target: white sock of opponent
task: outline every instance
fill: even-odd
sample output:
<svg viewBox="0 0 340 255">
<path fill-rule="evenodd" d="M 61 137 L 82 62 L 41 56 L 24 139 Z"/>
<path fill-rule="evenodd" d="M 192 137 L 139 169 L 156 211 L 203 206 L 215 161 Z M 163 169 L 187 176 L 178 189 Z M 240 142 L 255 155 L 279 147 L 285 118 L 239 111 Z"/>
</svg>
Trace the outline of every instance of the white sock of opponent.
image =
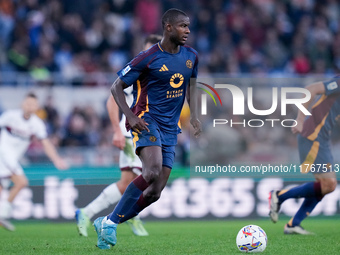
<svg viewBox="0 0 340 255">
<path fill-rule="evenodd" d="M 0 212 L 0 219 L 9 219 L 11 217 L 12 207 L 12 203 L 11 203 L 7 200 L 5 200 L 1 202 L 0 209 L 1 207 Z"/>
<path fill-rule="evenodd" d="M 99 196 L 90 203 L 83 209 L 85 214 L 91 219 L 94 215 L 107 208 L 111 205 L 118 202 L 122 196 L 115 182 L 107 187 L 101 192 Z"/>
</svg>

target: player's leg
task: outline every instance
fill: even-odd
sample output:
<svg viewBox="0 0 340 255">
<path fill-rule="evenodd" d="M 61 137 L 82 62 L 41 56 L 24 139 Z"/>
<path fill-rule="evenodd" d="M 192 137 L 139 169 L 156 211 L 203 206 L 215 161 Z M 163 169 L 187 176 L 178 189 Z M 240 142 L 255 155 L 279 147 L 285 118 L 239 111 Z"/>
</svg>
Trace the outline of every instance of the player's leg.
<svg viewBox="0 0 340 255">
<path fill-rule="evenodd" d="M 134 132 L 132 132 L 134 142 L 137 154 L 140 156 L 143 164 L 143 170 L 142 175 L 139 176 L 130 183 L 119 202 L 112 213 L 106 217 L 101 221 L 102 227 L 101 237 L 108 243 L 115 246 L 116 240 L 116 229 L 118 224 L 125 221 L 138 214 L 146 206 L 159 198 L 160 192 L 153 192 L 158 188 L 151 189 L 152 192 L 149 193 L 146 201 L 142 195 L 143 193 L 148 187 L 157 183 L 166 176 L 162 174 L 163 166 L 162 143 L 160 130 L 157 124 L 152 119 L 148 119 L 149 127 L 148 125 L 149 131 L 143 130 L 141 134 Z M 176 139 L 173 139 L 174 142 L 177 142 L 177 135 L 173 135 Z M 166 180 L 167 180 L 168 176 L 167 174 Z"/>
<path fill-rule="evenodd" d="M 15 198 L 20 191 L 22 189 L 28 185 L 28 182 L 26 177 L 22 174 L 16 175 L 18 174 L 13 174 L 15 175 L 12 175 L 10 179 L 11 179 L 13 183 L 13 187 L 10 189 L 9 194 L 7 200 L 2 201 L 0 211 L 0 225 L 7 229 L 7 230 L 14 231 L 15 229 L 14 225 L 12 225 L 8 219 L 11 217 L 12 207 L 12 203 Z M 5 180 L 4 180 L 1 182 L 6 181 L 9 187 L 9 179 Z"/>
<path fill-rule="evenodd" d="M 126 221 L 126 222 L 130 227 L 133 233 L 137 236 L 148 236 L 149 234 L 146 229 L 145 230 L 144 224 L 139 215 L 136 215 L 136 216 Z M 133 168 L 133 174 L 134 172 L 136 177 L 140 175 L 141 175 L 142 172 L 141 169 L 137 168 Z M 124 183 L 124 189 L 122 193 L 122 194 L 124 193 L 126 188 L 131 181 L 133 181 L 134 180 L 130 180 L 127 184 L 127 182 Z M 141 165 L 141 163 L 139 159 L 139 157 L 138 159 Z"/>
<path fill-rule="evenodd" d="M 92 218 L 94 215 L 107 208 L 111 205 L 118 202 L 119 201 L 127 186 L 136 176 L 132 171 L 122 171 L 121 175 L 121 179 L 117 182 L 110 185 L 103 190 L 99 196 L 85 207 L 84 206 L 83 210 L 89 218 Z"/>
<path fill-rule="evenodd" d="M 136 204 L 132 207 L 125 217 L 127 218 L 131 218 L 132 219 L 126 221 L 127 224 L 129 224 L 133 231 L 135 235 L 140 236 L 147 236 L 149 235 L 145 228 L 144 229 L 143 223 L 138 215 L 140 211 L 141 211 L 146 207 L 157 200 L 159 197 L 161 192 L 164 188 L 169 177 L 171 170 L 172 169 L 165 168 L 163 165 L 163 168 L 159 178 L 159 181 L 153 183 L 143 192 L 141 196 L 138 200 Z M 157 194 L 158 198 L 157 199 L 152 199 L 152 202 L 148 203 L 149 202 L 144 201 L 145 193 L 147 197 L 148 195 L 149 194 Z M 123 220 L 122 218 L 121 222 L 125 222 L 124 218 Z M 154 195 L 151 196 L 155 198 Z"/>
<path fill-rule="evenodd" d="M 124 150 L 120 150 L 119 161 L 119 166 L 122 173 L 119 181 L 112 184 L 107 187 L 91 202 L 83 208 L 77 209 L 75 215 L 79 234 L 83 236 L 87 236 L 87 229 L 90 224 L 90 219 L 95 215 L 101 211 L 107 208 L 111 205 L 119 201 L 127 186 L 136 176 L 132 171 L 131 166 L 133 166 L 132 162 L 133 162 L 131 155 L 135 158 L 139 158 L 134 154 L 133 148 L 130 153 L 127 153 L 128 148 L 132 147 L 132 143 L 131 139 L 126 139 L 126 144 Z M 141 162 L 140 165 L 141 168 Z"/>
<path fill-rule="evenodd" d="M 298 211 L 287 224 L 284 232 L 287 234 L 293 233 L 304 234 L 310 234 L 310 232 L 303 230 L 301 226 L 301 222 L 312 212 L 315 207 L 322 199 L 325 195 L 335 190 L 337 184 L 335 172 L 333 172 L 331 167 L 326 168 L 320 167 L 319 169 L 315 168 L 314 170 L 319 171 L 319 173 L 314 172 L 314 176 L 316 180 L 314 183 L 307 183 L 299 186 L 289 191 L 285 192 L 280 196 L 279 192 L 279 200 L 281 199 L 282 202 L 291 197 L 305 197 L 305 199 Z M 318 147 L 316 154 L 311 148 L 307 155 L 301 155 L 310 160 L 313 162 L 307 162 L 307 160 L 303 163 L 312 163 L 316 166 L 332 166 L 333 159 L 328 142 L 319 142 L 319 143 L 314 141 L 313 143 L 309 142 L 312 148 L 317 143 Z M 298 229 L 295 232 L 293 228 Z M 307 166 L 310 164 L 304 164 Z"/>
<path fill-rule="evenodd" d="M 284 232 L 286 234 L 296 234 L 294 233 L 303 234 L 313 234 L 310 232 L 305 230 L 300 226 L 302 221 L 312 212 L 315 207 L 321 200 L 325 195 L 330 193 L 334 191 L 337 185 L 336 176 L 334 172 L 328 172 L 326 173 L 314 174 L 316 181 L 320 183 L 321 191 L 321 196 L 317 197 L 312 197 L 306 198 L 295 215 L 290 220 L 285 227 Z"/>
<path fill-rule="evenodd" d="M 310 198 L 305 198 L 302 204 L 297 212 L 294 217 L 291 218 L 289 222 L 285 225 L 284 229 L 284 233 L 287 234 L 296 234 L 309 235 L 314 233 L 308 231 L 301 227 L 301 224 L 302 220 L 306 218 L 312 211 L 319 202 L 320 200 L 315 197 L 308 197 Z"/>
<path fill-rule="evenodd" d="M 8 210 L 7 208 L 10 204 L 7 199 L 5 200 L 4 198 L 2 201 L 1 197 L 3 188 L 4 190 L 4 186 L 5 180 L 2 178 L 0 178 L 0 220 L 3 220 L 8 218 L 9 213 L 7 212 Z"/>
<path fill-rule="evenodd" d="M 314 174 L 314 178 L 315 177 L 317 181 L 319 181 L 321 186 L 321 190 L 322 196 L 324 196 L 332 192 L 336 189 L 337 185 L 337 181 L 335 172 L 328 172 L 326 173 Z"/>
<path fill-rule="evenodd" d="M 161 192 L 164 188 L 169 177 L 171 171 L 172 170 L 166 167 L 163 167 L 163 170 L 159 177 L 159 181 L 156 181 L 150 184 L 150 185 L 140 196 L 136 203 L 127 211 L 125 215 L 120 215 L 120 223 L 122 223 L 131 218 L 136 216 L 141 211 L 152 203 L 158 200 L 160 196 Z M 101 236 L 105 242 L 114 246 L 117 240 L 116 237 L 116 229 L 118 224 L 114 223 L 108 218 L 113 215 L 111 215 L 97 219 L 102 227 L 102 231 Z"/>
<path fill-rule="evenodd" d="M 129 217 L 136 214 L 136 215 L 145 208 L 159 199 L 160 195 L 166 184 L 170 175 L 175 155 L 175 146 L 162 145 L 162 170 L 159 177 L 157 182 L 153 182 L 141 195 L 138 201 L 135 206 L 131 208 Z"/>
<path fill-rule="evenodd" d="M 85 207 L 77 210 L 76 213 L 77 226 L 79 234 L 83 236 L 88 236 L 87 229 L 89 227 L 91 218 L 98 213 L 106 209 L 111 205 L 115 204 L 119 201 L 127 186 L 137 175 L 130 171 L 122 171 L 121 175 L 121 179 L 117 182 L 112 184 L 107 187 L 100 193 L 98 197 L 97 197 Z"/>
<path fill-rule="evenodd" d="M 316 198 L 320 201 L 323 197 L 325 195 L 335 190 L 337 183 L 336 177 L 334 172 L 328 172 L 326 173 L 320 173 L 314 174 L 316 181 L 314 182 L 308 182 L 288 190 L 282 190 L 277 193 L 278 197 L 278 202 L 281 204 L 286 200 L 290 198 L 299 198 L 303 197 L 308 198 Z"/>
<path fill-rule="evenodd" d="M 132 206 L 130 210 L 129 210 L 124 218 L 120 220 L 120 223 L 124 222 L 129 218 L 133 217 L 139 214 L 142 210 L 158 200 L 160 197 L 161 193 L 165 186 L 170 175 L 171 171 L 171 169 L 163 165 L 162 170 L 157 182 L 153 182 L 141 195 L 138 200 L 136 204 Z"/>
<path fill-rule="evenodd" d="M 323 196 L 321 192 L 321 183 L 318 181 L 314 182 L 310 182 L 300 185 L 288 190 L 274 190 L 270 192 L 269 201 L 270 207 L 270 211 L 269 215 L 275 224 L 278 220 L 278 214 L 282 203 L 288 199 L 293 198 L 305 198 L 312 199 L 316 198 L 320 201 Z"/>
<path fill-rule="evenodd" d="M 130 219 L 137 214 L 129 213 L 132 208 L 138 207 L 141 202 L 142 193 L 152 184 L 155 182 L 157 182 L 161 174 L 162 168 L 162 151 L 160 146 L 147 146 L 139 149 L 141 159 L 143 163 L 143 171 L 141 175 L 134 179 L 128 186 L 123 195 L 121 199 L 116 206 L 113 212 L 102 220 L 102 230 L 101 235 L 106 242 L 112 245 L 116 245 L 116 229 L 118 224 Z"/>
<path fill-rule="evenodd" d="M 314 173 L 315 182 L 306 183 L 287 191 L 282 191 L 278 192 L 278 199 L 280 204 L 287 199 L 292 198 L 306 197 L 298 211 L 285 226 L 284 231 L 285 234 L 313 234 L 305 230 L 301 226 L 301 222 L 312 212 L 315 207 L 322 199 L 325 195 L 335 190 L 337 183 L 336 176 L 331 167 L 327 168 L 322 167 L 318 169 L 319 173 Z M 300 137 L 299 145 L 308 145 L 309 149 L 308 154 L 305 154 L 305 151 L 300 152 L 300 158 L 304 158 L 306 160 L 301 164 L 307 166 L 313 164 L 323 166 L 331 166 L 333 161 L 328 142 L 305 141 L 307 140 Z M 318 150 L 313 150 L 313 145 L 317 145 Z"/>
<path fill-rule="evenodd" d="M 13 185 L 9 192 L 7 199 L 2 201 L 0 208 L 0 218 L 2 222 L 1 224 L 7 229 L 12 231 L 16 229 L 7 219 L 10 218 L 12 209 L 12 203 L 14 199 L 20 191 L 22 189 L 28 185 L 28 181 L 24 174 L 22 167 L 16 162 L 8 159 L 6 161 L 0 157 L 0 175 L 1 185 L 3 189 L 8 189 L 12 180 Z"/>
<path fill-rule="evenodd" d="M 278 200 L 279 204 L 281 204 L 286 200 L 292 198 L 301 198 L 318 197 L 322 197 L 321 187 L 321 183 L 318 181 L 314 181 L 316 182 L 310 182 L 300 185 L 288 190 L 281 190 L 277 192 Z"/>
<path fill-rule="evenodd" d="M 93 201 L 86 207 L 83 209 L 86 209 L 83 215 L 87 215 L 85 214 L 88 213 L 92 216 L 96 214 L 100 211 L 105 209 L 110 206 L 110 205 L 115 203 L 118 202 L 121 197 L 121 192 L 117 186 L 117 183 L 113 183 L 103 190 L 101 194 Z M 105 217 L 100 217 L 95 220 L 93 224 L 98 237 L 97 243 L 97 247 L 101 249 L 110 249 L 110 245 L 104 241 L 102 237 L 101 238 L 102 228 L 102 222 Z M 122 172 L 122 178 L 126 177 L 129 174 L 123 174 Z M 85 229 L 88 228 L 86 224 Z M 79 228 L 79 223 L 78 225 L 78 230 Z M 86 229 L 86 233 L 87 235 L 87 231 Z M 82 209 L 81 212 L 83 212 Z"/>
<path fill-rule="evenodd" d="M 15 229 L 15 227 L 5 218 L 0 217 L 0 226 L 1 226 L 10 231 L 14 231 Z M 1 193 L 4 188 L 3 185 L 4 187 L 5 180 L 0 178 L 0 199 L 1 197 Z M 6 206 L 1 203 L 1 198 L 0 200 L 0 208 L 3 209 L 5 209 L 2 207 Z M 6 200 L 5 203 L 7 202 Z"/>
<path fill-rule="evenodd" d="M 0 218 L 4 218 L 5 219 L 10 218 L 11 214 L 12 207 L 12 203 L 15 198 L 20 191 L 21 190 L 28 185 L 28 181 L 25 175 L 19 175 L 14 174 L 10 178 L 13 183 L 13 187 L 10 189 L 9 194 L 7 200 L 3 201 L 0 212 Z"/>
<path fill-rule="evenodd" d="M 171 146 L 163 145 L 161 148 L 161 160 L 151 160 L 152 157 L 149 155 L 155 155 L 159 154 L 159 147 L 155 146 L 145 147 L 140 151 L 140 157 L 143 163 L 143 171 L 142 176 L 137 177 L 135 180 L 141 177 L 148 181 L 147 182 L 149 185 L 140 196 L 135 204 L 131 208 L 128 212 L 124 214 L 124 217 L 115 217 L 115 220 L 121 223 L 136 215 L 146 207 L 159 199 L 160 195 L 166 184 L 170 174 L 174 159 L 175 153 L 175 146 Z"/>
<path fill-rule="evenodd" d="M 1 196 L 3 188 L 2 180 L 0 177 L 0 204 L 1 202 Z"/>
<path fill-rule="evenodd" d="M 121 177 L 119 181 L 112 184 L 102 191 L 102 192 L 98 197 L 85 207 L 76 211 L 76 217 L 77 221 L 78 231 L 81 235 L 87 236 L 87 227 L 89 226 L 90 220 L 94 215 L 107 208 L 111 205 L 117 203 L 121 197 L 125 190 L 128 185 L 132 182 L 134 178 L 141 174 L 142 164 L 138 156 L 135 154 L 131 138 L 127 137 L 126 142 L 124 149 L 120 151 L 119 161 L 119 165 L 121 172 Z M 139 218 L 130 221 L 129 224 L 132 229 L 133 233 L 139 236 L 144 236 L 148 235 L 147 231 L 144 229 L 143 224 Z"/>
<path fill-rule="evenodd" d="M 28 185 L 28 181 L 25 175 L 19 175 L 15 174 L 11 176 L 11 179 L 13 183 L 13 187 L 11 188 L 9 193 L 8 200 L 11 204 L 15 198 L 20 191 Z"/>
<path fill-rule="evenodd" d="M 141 134 L 135 133 L 137 132 L 132 132 L 135 150 L 142 162 L 143 169 L 142 174 L 133 180 L 128 186 L 119 202 L 112 213 L 108 217 L 109 221 L 116 224 L 120 223 L 124 218 L 124 221 L 129 220 L 126 217 L 127 212 L 136 204 L 144 190 L 146 190 L 153 182 L 157 182 L 162 170 L 162 162 L 163 160 L 162 151 L 161 134 L 157 124 L 152 120 L 148 120 L 149 126 L 148 125 L 149 131 L 143 130 Z"/>
<path fill-rule="evenodd" d="M 269 215 L 272 221 L 275 223 L 278 221 L 279 213 L 280 208 L 282 203 L 286 200 L 292 198 L 312 198 L 316 197 L 318 198 L 322 197 L 321 190 L 321 185 L 319 181 L 314 182 L 310 182 L 300 185 L 288 190 L 274 190 L 270 192 L 269 197 L 269 202 L 270 210 Z M 306 159 L 312 160 L 309 165 L 312 163 L 316 162 L 317 157 L 320 157 L 318 152 L 315 153 L 315 146 L 314 146 L 316 142 L 311 141 L 299 135 L 298 138 L 298 145 L 300 161 L 302 162 L 302 167 L 304 164 Z"/>
<path fill-rule="evenodd" d="M 127 187 L 133 180 L 137 176 L 141 175 L 142 171 L 142 163 L 138 156 L 136 155 L 131 137 L 126 137 L 125 142 L 125 146 L 123 151 L 121 151 L 119 162 L 122 173 L 129 171 L 133 174 L 132 178 L 126 178 L 122 175 L 121 182 L 117 183 L 118 187 L 122 194 L 124 193 Z M 130 227 L 134 234 L 138 236 L 148 236 L 148 233 L 144 227 L 145 226 L 138 215 L 136 217 L 132 218 L 126 222 Z"/>
<path fill-rule="evenodd" d="M 127 220 L 126 215 L 133 205 L 137 203 L 139 199 L 142 194 L 148 187 L 159 179 L 162 171 L 162 152 L 161 147 L 157 146 L 147 146 L 140 149 L 140 157 L 143 164 L 143 171 L 141 175 L 134 179 L 128 186 L 126 190 L 121 199 L 117 205 L 114 211 L 109 215 L 109 219 L 113 222 L 117 224 Z M 157 198 L 151 198 L 149 195 L 148 199 L 159 199 Z"/>
<path fill-rule="evenodd" d="M 127 187 L 138 175 L 133 172 L 132 169 L 128 169 L 130 170 L 125 170 L 121 172 L 121 178 L 117 183 L 116 181 L 116 185 L 121 195 L 124 193 Z"/>
</svg>

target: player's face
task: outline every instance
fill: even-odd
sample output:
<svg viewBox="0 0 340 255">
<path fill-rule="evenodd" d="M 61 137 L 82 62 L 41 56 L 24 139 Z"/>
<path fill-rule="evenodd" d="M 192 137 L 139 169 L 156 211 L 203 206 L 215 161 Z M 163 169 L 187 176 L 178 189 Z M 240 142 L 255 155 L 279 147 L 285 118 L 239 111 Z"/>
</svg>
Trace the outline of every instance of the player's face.
<svg viewBox="0 0 340 255">
<path fill-rule="evenodd" d="M 24 112 L 25 117 L 30 117 L 30 115 L 38 111 L 39 107 L 38 100 L 36 98 L 30 97 L 28 97 L 23 101 L 22 108 Z"/>
<path fill-rule="evenodd" d="M 186 42 L 188 38 L 190 31 L 189 27 L 190 23 L 189 17 L 182 15 L 180 16 L 179 16 L 177 20 L 172 26 L 170 37 L 171 41 L 178 45 L 184 45 Z"/>
</svg>

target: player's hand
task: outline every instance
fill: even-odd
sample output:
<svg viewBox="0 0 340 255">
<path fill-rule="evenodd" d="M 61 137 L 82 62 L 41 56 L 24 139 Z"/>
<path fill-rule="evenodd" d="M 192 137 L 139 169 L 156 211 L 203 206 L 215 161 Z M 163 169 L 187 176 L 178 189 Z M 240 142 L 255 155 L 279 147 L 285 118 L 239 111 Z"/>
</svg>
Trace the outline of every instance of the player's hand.
<svg viewBox="0 0 340 255">
<path fill-rule="evenodd" d="M 125 146 L 125 137 L 120 129 L 117 129 L 115 133 L 114 131 L 112 142 L 113 145 L 121 150 L 123 150 Z"/>
<path fill-rule="evenodd" d="M 194 129 L 194 135 L 196 138 L 199 137 L 202 131 L 201 126 L 201 122 L 197 119 L 191 119 L 190 122 Z"/>
<path fill-rule="evenodd" d="M 297 121 L 297 125 L 296 126 L 291 128 L 292 133 L 294 134 L 301 133 L 303 128 L 303 121 L 301 121 L 295 120 Z"/>
<path fill-rule="evenodd" d="M 69 164 L 64 160 L 60 158 L 61 159 L 58 159 L 53 162 L 55 166 L 58 170 L 65 170 L 69 169 Z"/>
<path fill-rule="evenodd" d="M 129 124 L 130 124 L 131 128 L 133 131 L 139 133 L 137 134 L 141 134 L 142 129 L 143 130 L 147 130 L 149 133 L 150 131 L 147 126 L 149 125 L 146 121 L 134 115 L 133 116 L 127 119 Z"/>
</svg>

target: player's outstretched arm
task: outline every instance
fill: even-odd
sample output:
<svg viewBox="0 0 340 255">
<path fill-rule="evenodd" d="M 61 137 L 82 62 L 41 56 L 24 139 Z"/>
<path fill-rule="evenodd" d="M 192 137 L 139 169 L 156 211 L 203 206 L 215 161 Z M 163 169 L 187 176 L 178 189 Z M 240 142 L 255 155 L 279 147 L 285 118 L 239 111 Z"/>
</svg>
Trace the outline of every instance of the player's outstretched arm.
<svg viewBox="0 0 340 255">
<path fill-rule="evenodd" d="M 197 79 L 191 79 L 190 83 L 189 84 L 189 88 L 187 91 L 186 95 L 187 101 L 189 105 L 190 109 L 190 122 L 194 129 L 194 136 L 197 137 L 199 136 L 202 131 L 201 128 L 201 123 L 198 119 L 197 114 L 197 103 L 196 88 L 196 84 L 195 80 Z M 192 101 L 191 99 L 192 97 Z"/>
<path fill-rule="evenodd" d="M 109 116 L 113 130 L 114 134 L 113 135 L 112 144 L 121 150 L 123 150 L 125 146 L 125 137 L 122 132 L 119 123 L 120 122 L 119 117 L 119 109 L 112 95 L 110 95 L 107 101 L 106 105 Z"/>
<path fill-rule="evenodd" d="M 317 95 L 324 94 L 325 92 L 325 88 L 323 82 L 317 82 L 306 86 L 306 89 L 310 91 L 311 95 L 311 97 L 309 101 L 303 104 L 303 106 L 308 110 L 311 104 L 314 100 Z M 303 126 L 304 121 L 306 116 L 305 115 L 300 109 L 298 112 L 298 114 L 296 120 L 297 121 L 297 125 L 291 129 L 293 134 L 300 133 L 302 132 Z"/>
<path fill-rule="evenodd" d="M 128 85 L 119 78 L 117 78 L 115 82 L 113 84 L 111 88 L 111 92 L 117 104 L 123 113 L 126 117 L 128 122 L 130 125 L 132 130 L 140 134 L 142 130 L 147 130 L 149 133 L 149 130 L 147 126 L 148 124 L 142 119 L 135 116 L 129 107 L 126 101 L 126 100 L 123 89 L 124 90 Z"/>
<path fill-rule="evenodd" d="M 55 147 L 50 141 L 48 138 L 46 138 L 41 140 L 44 150 L 46 154 L 50 159 L 58 170 L 66 170 L 70 167 L 69 166 L 59 155 Z"/>
</svg>

